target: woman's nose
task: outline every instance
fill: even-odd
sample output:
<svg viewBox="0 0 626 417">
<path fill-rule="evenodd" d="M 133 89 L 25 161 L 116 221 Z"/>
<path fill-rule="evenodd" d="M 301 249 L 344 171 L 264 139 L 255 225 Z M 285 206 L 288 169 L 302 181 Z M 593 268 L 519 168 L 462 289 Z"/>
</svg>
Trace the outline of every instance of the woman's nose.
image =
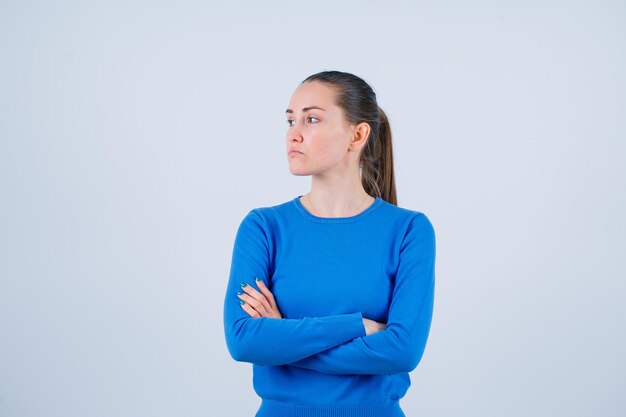
<svg viewBox="0 0 626 417">
<path fill-rule="evenodd" d="M 289 136 L 288 134 L 288 142 L 301 141 L 301 136 L 297 135 L 290 134 Z"/>
<path fill-rule="evenodd" d="M 295 124 L 290 127 L 287 133 L 287 137 L 290 142 L 295 140 L 299 140 L 302 138 L 300 128 Z"/>
</svg>

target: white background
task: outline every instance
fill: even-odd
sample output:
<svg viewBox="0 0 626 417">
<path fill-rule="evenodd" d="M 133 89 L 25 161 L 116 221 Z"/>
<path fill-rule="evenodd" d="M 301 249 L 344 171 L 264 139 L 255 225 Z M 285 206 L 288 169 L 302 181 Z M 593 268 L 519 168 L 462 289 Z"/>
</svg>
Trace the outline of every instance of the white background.
<svg viewBox="0 0 626 417">
<path fill-rule="evenodd" d="M 284 113 L 294 89 L 308 74 L 333 69 L 355 73 L 371 84 L 392 125 L 399 205 L 428 214 L 437 232 L 436 300 L 428 346 L 402 404 L 407 416 L 621 416 L 626 415 L 625 256 L 626 240 L 626 6 L 622 1 L 385 1 L 275 1 L 221 4 L 208 2 L 120 1 L 95 2 L 1 1 L 0 15 L 0 417 L 253 416 L 260 401 L 253 391 L 251 365 L 234 361 L 227 352 L 222 328 L 222 306 L 236 229 L 250 208 L 279 204 L 309 191 L 310 178 L 290 175 L 284 143 L 287 126 Z"/>
</svg>

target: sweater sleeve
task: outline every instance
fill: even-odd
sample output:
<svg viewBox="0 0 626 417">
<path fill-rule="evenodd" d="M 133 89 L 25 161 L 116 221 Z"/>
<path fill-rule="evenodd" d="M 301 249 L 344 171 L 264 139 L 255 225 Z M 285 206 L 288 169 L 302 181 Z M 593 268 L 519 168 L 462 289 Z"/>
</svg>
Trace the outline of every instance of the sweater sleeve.
<svg viewBox="0 0 626 417">
<path fill-rule="evenodd" d="M 400 257 L 385 330 L 369 335 L 360 337 L 289 364 L 293 366 L 310 369 L 329 374 L 385 374 L 408 373 L 416 368 L 423 355 L 430 329 L 433 311 L 435 278 L 435 255 L 436 249 L 434 228 L 426 215 L 420 212 L 411 219 L 400 249 Z"/>
<path fill-rule="evenodd" d="M 319 317 L 306 317 L 298 319 L 260 317 L 254 319 L 241 306 L 237 291 L 241 289 L 241 283 L 254 284 L 255 277 L 261 278 L 269 288 L 271 242 L 264 219 L 254 208 L 245 217 L 239 226 L 235 239 L 229 278 L 224 302 L 223 315 L 224 332 L 227 348 L 230 354 L 236 361 L 247 362 L 263 365 L 280 365 L 287 364 L 325 350 L 366 334 L 361 312 Z"/>
</svg>

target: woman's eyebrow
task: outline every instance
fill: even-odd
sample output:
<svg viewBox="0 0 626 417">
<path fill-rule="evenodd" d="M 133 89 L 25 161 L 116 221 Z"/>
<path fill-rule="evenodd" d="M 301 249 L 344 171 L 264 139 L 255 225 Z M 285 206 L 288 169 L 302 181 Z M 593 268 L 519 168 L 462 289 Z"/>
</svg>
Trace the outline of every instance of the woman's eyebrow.
<svg viewBox="0 0 626 417">
<path fill-rule="evenodd" d="M 318 109 L 324 111 L 326 111 L 325 110 L 319 107 L 315 106 L 307 106 L 309 107 L 305 107 L 301 110 L 304 112 L 314 109 Z M 286 113 L 293 113 L 293 110 L 287 108 Z"/>
</svg>

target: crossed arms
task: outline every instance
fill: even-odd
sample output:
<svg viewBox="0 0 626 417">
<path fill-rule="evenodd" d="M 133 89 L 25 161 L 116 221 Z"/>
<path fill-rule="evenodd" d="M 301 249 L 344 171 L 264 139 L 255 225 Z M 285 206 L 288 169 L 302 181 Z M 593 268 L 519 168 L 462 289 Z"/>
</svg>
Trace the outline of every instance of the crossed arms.
<svg viewBox="0 0 626 417">
<path fill-rule="evenodd" d="M 386 328 L 370 335 L 366 335 L 361 312 L 320 317 L 306 317 L 298 319 L 260 317 L 252 318 L 241 308 L 235 295 L 242 277 L 268 276 L 269 245 L 262 216 L 255 210 L 250 211 L 241 224 L 236 235 L 229 279 L 224 305 L 224 331 L 229 352 L 235 360 L 263 365 L 289 365 L 330 374 L 392 374 L 409 372 L 415 369 L 423 356 L 429 333 L 432 319 L 435 282 L 435 235 L 433 225 L 423 213 L 416 213 L 410 220 L 400 248 L 400 254 Z"/>
</svg>

